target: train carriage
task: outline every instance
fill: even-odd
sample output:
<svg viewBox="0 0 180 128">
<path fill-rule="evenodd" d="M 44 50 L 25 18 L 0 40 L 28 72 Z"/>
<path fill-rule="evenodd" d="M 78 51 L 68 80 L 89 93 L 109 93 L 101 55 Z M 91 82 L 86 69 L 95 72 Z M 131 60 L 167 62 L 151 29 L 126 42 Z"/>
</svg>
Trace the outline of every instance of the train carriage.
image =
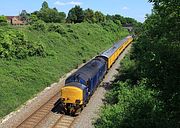
<svg viewBox="0 0 180 128">
<path fill-rule="evenodd" d="M 113 47 L 112 47 L 106 51 L 101 54 L 100 57 L 105 58 L 107 61 L 108 65 L 108 69 L 109 69 L 118 57 L 127 46 L 132 42 L 133 38 L 130 36 L 127 37 L 119 42 L 113 45 Z"/>
</svg>

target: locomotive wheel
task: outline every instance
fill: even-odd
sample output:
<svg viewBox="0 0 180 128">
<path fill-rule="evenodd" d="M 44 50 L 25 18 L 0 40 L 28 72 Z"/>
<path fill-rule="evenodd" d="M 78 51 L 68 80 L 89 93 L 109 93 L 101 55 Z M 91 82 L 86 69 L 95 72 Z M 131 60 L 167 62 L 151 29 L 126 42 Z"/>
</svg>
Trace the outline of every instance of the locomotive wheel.
<svg viewBox="0 0 180 128">
<path fill-rule="evenodd" d="M 72 116 L 76 116 L 75 115 L 76 112 L 72 112 L 68 115 Z"/>
<path fill-rule="evenodd" d="M 66 114 L 66 115 L 70 115 L 70 109 L 67 109 Z"/>
</svg>

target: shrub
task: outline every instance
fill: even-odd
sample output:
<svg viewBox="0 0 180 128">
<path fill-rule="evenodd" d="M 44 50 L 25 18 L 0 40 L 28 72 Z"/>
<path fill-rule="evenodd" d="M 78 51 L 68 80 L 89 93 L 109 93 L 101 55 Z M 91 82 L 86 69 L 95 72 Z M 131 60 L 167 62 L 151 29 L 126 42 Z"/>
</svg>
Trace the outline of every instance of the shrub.
<svg viewBox="0 0 180 128">
<path fill-rule="evenodd" d="M 34 43 L 30 41 L 26 40 L 24 34 L 15 30 L 6 30 L 0 29 L 0 57 L 3 58 L 9 58 L 7 59 L 15 58 L 22 59 L 27 57 L 28 56 L 43 56 L 45 55 L 45 51 L 43 45 L 39 43 Z"/>
<path fill-rule="evenodd" d="M 98 128 L 110 127 L 117 128 L 121 128 L 119 127 L 126 128 L 152 128 L 150 127 L 157 128 L 162 127 L 166 128 L 171 127 L 175 127 L 175 125 L 173 121 L 168 119 L 168 114 L 163 112 L 163 106 L 162 102 L 161 102 L 154 97 L 158 95 L 158 92 L 146 88 L 146 80 L 142 80 L 138 85 L 138 86 L 131 87 L 128 83 L 129 82 L 121 82 L 114 85 L 112 86 L 117 86 L 112 90 L 110 91 L 107 96 L 109 100 L 114 100 L 114 98 L 116 98 L 116 102 L 107 105 L 102 109 L 100 117 L 95 123 L 95 127 Z"/>
<path fill-rule="evenodd" d="M 5 16 L 0 16 L 0 26 L 3 26 L 8 25 L 7 20 Z"/>
<path fill-rule="evenodd" d="M 30 26 L 30 30 L 31 29 L 39 31 L 45 31 L 46 29 L 46 25 L 44 21 L 40 20 L 39 20 L 35 22 Z"/>
<path fill-rule="evenodd" d="M 137 71 L 138 63 L 134 61 L 131 57 L 131 53 L 129 54 L 124 57 L 122 62 L 121 63 L 121 68 L 117 71 L 119 72 L 117 76 L 116 74 L 116 78 L 115 82 L 116 81 L 122 80 L 120 81 L 126 81 L 128 79 L 132 82 L 130 83 L 137 84 L 138 79 L 139 81 L 138 75 L 139 77 L 139 73 Z"/>
<path fill-rule="evenodd" d="M 64 35 L 65 33 L 66 35 L 66 30 L 65 29 L 62 25 L 58 24 L 51 24 L 50 26 L 49 24 L 48 31 L 58 32 L 57 33 Z"/>
<path fill-rule="evenodd" d="M 106 31 L 113 32 L 117 32 L 121 29 L 119 29 L 120 27 L 116 25 L 118 24 L 116 24 L 112 21 L 108 21 L 101 23 L 101 24 Z"/>
</svg>

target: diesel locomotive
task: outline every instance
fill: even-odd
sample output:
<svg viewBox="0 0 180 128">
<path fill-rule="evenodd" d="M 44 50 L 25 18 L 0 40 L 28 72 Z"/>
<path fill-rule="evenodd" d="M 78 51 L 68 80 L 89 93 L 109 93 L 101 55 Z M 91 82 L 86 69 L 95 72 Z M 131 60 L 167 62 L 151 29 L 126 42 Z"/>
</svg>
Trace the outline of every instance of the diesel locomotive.
<svg viewBox="0 0 180 128">
<path fill-rule="evenodd" d="M 71 75 L 65 80 L 65 86 L 61 88 L 60 93 L 60 98 L 59 103 L 64 114 L 73 115 L 81 111 L 86 105 L 93 94 L 95 90 L 104 77 L 106 73 L 111 67 L 118 57 L 123 51 L 132 41 L 133 40 L 132 36 L 129 36 L 115 44 L 109 49 L 101 54 L 97 56 L 86 64 Z"/>
</svg>

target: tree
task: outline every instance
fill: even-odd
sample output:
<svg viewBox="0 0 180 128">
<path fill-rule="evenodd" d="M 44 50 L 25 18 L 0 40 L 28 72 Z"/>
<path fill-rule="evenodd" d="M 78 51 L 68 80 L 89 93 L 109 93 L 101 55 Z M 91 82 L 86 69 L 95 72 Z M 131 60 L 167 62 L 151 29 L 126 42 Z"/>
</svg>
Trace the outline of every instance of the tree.
<svg viewBox="0 0 180 128">
<path fill-rule="evenodd" d="M 124 18 L 126 19 L 126 25 L 130 25 L 133 26 L 137 24 L 137 21 L 135 19 L 128 17 Z"/>
<path fill-rule="evenodd" d="M 32 24 L 37 21 L 38 21 L 38 17 L 34 14 L 31 14 L 30 19 L 29 17 L 30 21 L 29 23 Z"/>
<path fill-rule="evenodd" d="M 180 112 L 180 83 L 179 79 L 180 79 L 179 75 L 180 69 L 179 70 L 180 64 L 180 54 L 179 56 L 180 50 L 179 40 L 180 26 L 180 22 L 178 21 L 179 17 L 179 9 L 180 1 L 171 0 L 171 2 L 168 0 L 150 0 L 154 5 L 153 10 L 153 14 L 148 16 L 146 20 L 143 25 L 143 31 L 139 35 L 137 43 L 134 46 L 133 58 L 138 62 L 139 62 L 138 67 L 138 71 L 141 77 L 147 78 L 149 82 L 148 87 L 155 89 L 160 91 L 158 98 L 163 101 L 165 105 L 166 112 L 169 113 L 169 120 L 174 120 L 178 123 L 180 116 L 179 112 Z"/>
<path fill-rule="evenodd" d="M 42 9 L 46 9 L 49 8 L 48 4 L 45 0 L 42 5 Z"/>
<path fill-rule="evenodd" d="M 127 23 L 126 19 L 122 16 L 117 14 L 113 16 L 113 20 L 119 20 L 121 23 L 123 25 Z"/>
<path fill-rule="evenodd" d="M 21 14 L 20 12 L 21 20 L 26 21 L 29 19 L 30 14 L 28 14 L 26 10 L 22 10 Z"/>
<path fill-rule="evenodd" d="M 30 29 L 32 29 L 40 31 L 45 31 L 46 29 L 46 25 L 44 21 L 40 20 L 39 20 L 35 22 L 30 26 Z"/>
<path fill-rule="evenodd" d="M 103 13 L 99 12 L 101 11 L 96 11 L 95 14 L 96 23 L 104 22 L 106 18 Z"/>
<path fill-rule="evenodd" d="M 96 19 L 95 20 L 95 15 L 93 10 L 88 8 L 88 10 L 87 8 L 84 12 L 84 21 L 86 21 L 90 23 L 94 23 Z"/>
<path fill-rule="evenodd" d="M 59 11 L 55 8 L 52 9 L 48 7 L 47 1 L 46 3 L 45 1 L 42 5 L 42 9 L 41 7 L 40 11 L 38 11 L 35 13 L 33 14 L 36 14 L 39 19 L 42 20 L 47 23 L 53 23 L 51 22 L 56 23 L 61 23 L 65 21 L 65 18 L 66 16 L 64 12 L 57 12 Z"/>
<path fill-rule="evenodd" d="M 57 8 L 53 7 L 55 8 L 52 9 L 58 12 Z"/>
<path fill-rule="evenodd" d="M 83 22 L 84 18 L 84 13 L 83 9 L 79 6 L 75 6 L 74 8 L 70 9 L 70 11 L 69 11 L 67 19 L 66 19 L 68 23 L 79 23 Z"/>
<path fill-rule="evenodd" d="M 180 74 L 179 76 L 180 68 L 180 44 L 179 46 L 180 40 L 179 36 L 180 30 L 179 13 L 179 9 L 180 1 L 174 0 L 150 0 L 154 5 L 153 9 L 153 13 L 147 17 L 143 25 L 137 24 L 141 26 L 138 32 L 138 38 L 133 45 L 133 49 L 130 58 L 133 59 L 133 65 L 129 66 L 128 70 L 123 71 L 121 77 L 117 80 L 122 80 L 122 75 L 125 80 L 123 80 L 131 83 L 126 85 L 130 86 L 124 90 L 124 92 L 115 85 L 112 86 L 114 91 L 112 91 L 109 100 L 110 104 L 106 105 L 102 113 L 95 126 L 98 128 L 111 127 L 135 128 L 137 127 L 154 128 L 158 127 L 167 128 L 180 128 L 180 121 L 179 123 L 180 116 Z M 135 24 L 134 20 L 130 18 L 125 18 L 126 22 L 124 23 L 130 23 Z M 130 63 L 126 63 L 127 67 Z M 121 84 L 120 88 L 124 87 Z M 113 17 L 108 16 L 109 19 Z M 121 63 L 121 70 L 123 66 Z M 145 80 L 143 83 L 140 81 Z M 153 92 L 151 94 L 148 92 Z"/>
<path fill-rule="evenodd" d="M 118 14 L 114 15 L 110 16 L 112 15 L 107 15 L 106 18 L 107 20 L 111 20 L 116 23 L 118 21 L 120 21 L 123 26 L 125 26 L 129 25 L 134 27 L 134 26 L 138 24 L 138 23 L 135 19 L 127 17 L 124 17 Z"/>
</svg>

